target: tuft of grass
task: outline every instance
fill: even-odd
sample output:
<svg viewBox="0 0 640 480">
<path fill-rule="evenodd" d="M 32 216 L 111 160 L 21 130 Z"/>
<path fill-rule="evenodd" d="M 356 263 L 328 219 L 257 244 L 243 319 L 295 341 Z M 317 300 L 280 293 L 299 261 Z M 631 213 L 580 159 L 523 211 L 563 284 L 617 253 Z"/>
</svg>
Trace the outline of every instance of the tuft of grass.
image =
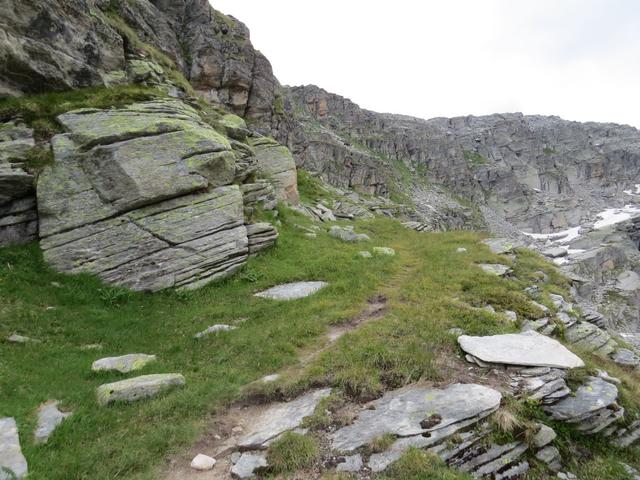
<svg viewBox="0 0 640 480">
<path fill-rule="evenodd" d="M 463 154 L 464 158 L 470 165 L 475 166 L 482 165 L 490 163 L 489 160 L 477 152 L 468 150 L 463 150 Z"/>
<path fill-rule="evenodd" d="M 473 480 L 471 475 L 448 468 L 440 458 L 433 454 L 430 454 L 420 449 L 412 448 L 407 451 L 400 459 L 389 467 L 386 474 L 381 477 L 381 480 Z"/>
<path fill-rule="evenodd" d="M 269 468 L 272 473 L 281 474 L 293 472 L 312 466 L 319 456 L 319 449 L 317 440 L 313 437 L 292 432 L 286 432 L 269 446 L 267 457 Z"/>
<path fill-rule="evenodd" d="M 26 154 L 26 159 L 25 166 L 26 170 L 32 173 L 40 172 L 46 166 L 53 164 L 54 160 L 53 152 L 49 144 L 40 144 L 42 145 L 37 145 L 28 150 Z"/>
<path fill-rule="evenodd" d="M 396 438 L 393 434 L 387 433 L 383 435 L 372 440 L 369 445 L 369 451 L 372 453 L 381 453 L 389 449 L 394 442 L 395 442 Z"/>
</svg>

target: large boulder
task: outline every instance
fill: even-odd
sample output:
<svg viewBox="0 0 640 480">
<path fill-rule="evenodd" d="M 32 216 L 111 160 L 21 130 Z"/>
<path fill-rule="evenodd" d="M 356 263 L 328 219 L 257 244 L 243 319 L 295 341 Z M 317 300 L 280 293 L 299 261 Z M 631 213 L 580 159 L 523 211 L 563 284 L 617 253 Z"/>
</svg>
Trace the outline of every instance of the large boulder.
<svg viewBox="0 0 640 480">
<path fill-rule="evenodd" d="M 296 166 L 292 155 L 288 148 L 280 144 L 272 138 L 266 137 L 259 137 L 251 140 L 258 163 L 258 172 L 263 176 L 271 180 L 275 188 L 276 197 L 280 200 L 285 200 L 295 204 L 299 199 L 297 188 L 297 179 Z"/>
<path fill-rule="evenodd" d="M 87 109 L 68 112 L 58 118 L 68 132 L 52 138 L 55 163 L 43 171 L 38 180 L 38 202 L 41 242 L 45 260 L 60 272 L 92 272 L 111 283 L 139 290 L 157 290 L 170 287 L 194 287 L 235 272 L 246 260 L 249 252 L 249 239 L 244 222 L 242 194 L 239 187 L 231 184 L 237 176 L 236 156 L 228 139 L 203 122 L 194 109 L 178 100 L 158 100 L 134 104 L 122 109 L 106 110 Z"/>
</svg>

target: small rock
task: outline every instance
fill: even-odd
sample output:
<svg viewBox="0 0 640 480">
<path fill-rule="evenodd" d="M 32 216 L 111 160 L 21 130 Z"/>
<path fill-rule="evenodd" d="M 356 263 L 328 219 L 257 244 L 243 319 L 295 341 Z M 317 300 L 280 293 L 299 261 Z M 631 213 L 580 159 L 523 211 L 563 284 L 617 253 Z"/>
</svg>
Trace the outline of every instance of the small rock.
<svg viewBox="0 0 640 480">
<path fill-rule="evenodd" d="M 6 479 L 11 480 L 15 477 L 17 479 L 21 479 L 27 475 L 28 471 L 27 461 L 23 455 L 21 450 L 16 422 L 13 418 L 0 418 L 0 479 L 4 480 Z M 8 475 L 4 474 L 8 469 Z"/>
<path fill-rule="evenodd" d="M 494 307 L 491 305 L 487 305 L 481 308 L 481 309 L 490 313 L 494 313 L 496 312 Z"/>
<path fill-rule="evenodd" d="M 34 339 L 29 337 L 16 334 L 13 334 L 8 337 L 7 336 L 7 341 L 11 343 L 17 343 L 21 344 L 32 343 L 41 343 L 41 341 L 40 340 Z"/>
<path fill-rule="evenodd" d="M 261 381 L 264 383 L 270 383 L 276 381 L 280 378 L 280 374 L 276 374 L 267 375 L 262 378 Z"/>
<path fill-rule="evenodd" d="M 329 231 L 329 235 L 333 237 L 341 240 L 347 242 L 358 242 L 371 240 L 369 236 L 365 234 L 359 234 L 355 233 L 352 229 L 336 226 L 332 226 Z"/>
<path fill-rule="evenodd" d="M 59 401 L 51 400 L 39 406 L 37 416 L 38 414 L 38 421 L 36 429 L 34 433 L 34 439 L 35 443 L 46 443 L 56 427 L 72 414 L 71 412 L 61 412 L 58 408 Z"/>
<path fill-rule="evenodd" d="M 359 251 L 358 254 L 360 257 L 365 258 L 372 258 L 372 254 L 368 251 Z"/>
<path fill-rule="evenodd" d="M 553 258 L 558 258 L 562 257 L 567 256 L 568 252 L 566 248 L 560 247 L 552 247 L 542 251 L 542 254 L 548 257 Z"/>
<path fill-rule="evenodd" d="M 308 238 L 313 239 L 317 238 L 317 234 L 313 232 L 308 232 L 303 235 Z"/>
<path fill-rule="evenodd" d="M 190 466 L 194 469 L 200 471 L 206 471 L 210 470 L 214 467 L 216 463 L 215 459 L 209 456 L 202 454 L 197 454 L 191 462 Z"/>
<path fill-rule="evenodd" d="M 163 392 L 185 385 L 185 380 L 183 376 L 179 374 L 150 374 L 102 385 L 97 388 L 97 401 L 100 406 L 104 406 L 116 402 L 130 402 L 153 397 Z"/>
<path fill-rule="evenodd" d="M 265 452 L 244 452 L 231 469 L 231 474 L 240 479 L 251 478 L 254 476 L 254 471 L 259 468 L 267 467 L 268 464 Z"/>
<path fill-rule="evenodd" d="M 344 457 L 344 462 L 339 463 L 336 468 L 337 471 L 348 472 L 357 472 L 363 468 L 363 464 L 362 456 L 359 454 L 350 456 Z"/>
<path fill-rule="evenodd" d="M 554 430 L 546 425 L 542 424 L 539 424 L 539 429 L 533 438 L 533 444 L 538 448 L 544 447 L 553 441 L 557 436 Z"/>
<path fill-rule="evenodd" d="M 464 334 L 464 330 L 460 328 L 456 327 L 455 327 L 448 330 L 448 333 L 452 335 L 459 336 Z"/>
<path fill-rule="evenodd" d="M 466 253 L 467 251 L 467 249 L 463 247 L 458 247 L 456 250 L 457 253 Z"/>
<path fill-rule="evenodd" d="M 238 327 L 225 324 L 218 324 L 211 326 L 195 335 L 194 338 L 201 338 L 210 334 L 217 333 L 223 331 L 229 331 L 237 329 Z"/>
<path fill-rule="evenodd" d="M 92 364 L 92 371 L 117 371 L 123 373 L 128 373 L 132 371 L 140 370 L 148 364 L 153 362 L 157 359 L 155 355 L 139 354 L 128 354 L 123 356 L 113 357 L 108 357 L 97 360 Z"/>
<path fill-rule="evenodd" d="M 499 264 L 479 264 L 480 268 L 486 273 L 498 276 L 504 276 L 511 272 L 511 268 L 505 265 Z"/>
<path fill-rule="evenodd" d="M 389 247 L 373 247 L 373 252 L 376 254 L 381 255 L 394 256 L 395 254 L 395 250 Z"/>
<path fill-rule="evenodd" d="M 517 321 L 517 313 L 513 311 L 507 310 L 502 313 L 508 318 L 508 319 L 514 322 Z"/>
<path fill-rule="evenodd" d="M 545 313 L 547 313 L 549 312 L 549 308 L 542 304 L 532 300 L 530 303 L 536 307 L 541 310 Z"/>
<path fill-rule="evenodd" d="M 615 377 L 610 376 L 608 372 L 601 370 L 598 369 L 597 372 L 598 377 L 606 381 L 620 385 L 621 384 L 621 380 Z"/>
<path fill-rule="evenodd" d="M 308 282 L 297 282 L 279 285 L 255 294 L 258 297 L 276 300 L 293 300 L 309 296 L 315 293 L 328 285 L 328 283 L 321 281 L 312 281 Z"/>
<path fill-rule="evenodd" d="M 102 344 L 96 344 L 98 343 L 94 344 L 89 344 L 81 345 L 79 348 L 84 351 L 93 350 L 100 350 L 104 347 L 103 346 Z"/>
</svg>

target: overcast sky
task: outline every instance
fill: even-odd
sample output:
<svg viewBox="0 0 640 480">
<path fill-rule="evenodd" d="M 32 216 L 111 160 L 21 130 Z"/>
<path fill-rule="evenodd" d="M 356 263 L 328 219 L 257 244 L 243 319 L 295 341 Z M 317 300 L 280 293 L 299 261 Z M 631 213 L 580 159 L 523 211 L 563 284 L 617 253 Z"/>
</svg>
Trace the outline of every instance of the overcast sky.
<svg viewBox="0 0 640 480">
<path fill-rule="evenodd" d="M 348 97 L 363 107 L 377 111 L 399 113 L 425 118 L 520 111 L 529 114 L 554 114 L 572 120 L 625 123 L 640 127 L 640 0 L 320 0 L 210 0 L 215 8 L 244 22 L 250 28 L 253 45 L 268 57 L 279 80 L 286 85 L 315 84 L 329 91 Z"/>
</svg>

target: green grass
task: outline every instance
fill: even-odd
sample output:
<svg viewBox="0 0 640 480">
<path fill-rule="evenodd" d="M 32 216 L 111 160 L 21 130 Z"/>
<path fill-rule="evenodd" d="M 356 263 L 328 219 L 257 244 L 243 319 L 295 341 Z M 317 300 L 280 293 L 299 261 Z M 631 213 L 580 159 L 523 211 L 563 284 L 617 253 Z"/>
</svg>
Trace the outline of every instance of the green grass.
<svg viewBox="0 0 640 480">
<path fill-rule="evenodd" d="M 272 473 L 278 474 L 287 473 L 310 467 L 317 459 L 319 454 L 318 441 L 313 437 L 292 432 L 286 432 L 269 446 L 267 457 L 269 469 Z"/>
<path fill-rule="evenodd" d="M 489 160 L 483 156 L 479 153 L 474 151 L 463 150 L 463 154 L 464 158 L 470 165 L 475 166 L 487 164 L 489 163 Z"/>
<path fill-rule="evenodd" d="M 412 448 L 407 451 L 400 459 L 389 467 L 388 472 L 379 479 L 383 480 L 472 480 L 473 476 L 446 468 L 445 464 L 438 457 L 418 449 Z"/>
</svg>

